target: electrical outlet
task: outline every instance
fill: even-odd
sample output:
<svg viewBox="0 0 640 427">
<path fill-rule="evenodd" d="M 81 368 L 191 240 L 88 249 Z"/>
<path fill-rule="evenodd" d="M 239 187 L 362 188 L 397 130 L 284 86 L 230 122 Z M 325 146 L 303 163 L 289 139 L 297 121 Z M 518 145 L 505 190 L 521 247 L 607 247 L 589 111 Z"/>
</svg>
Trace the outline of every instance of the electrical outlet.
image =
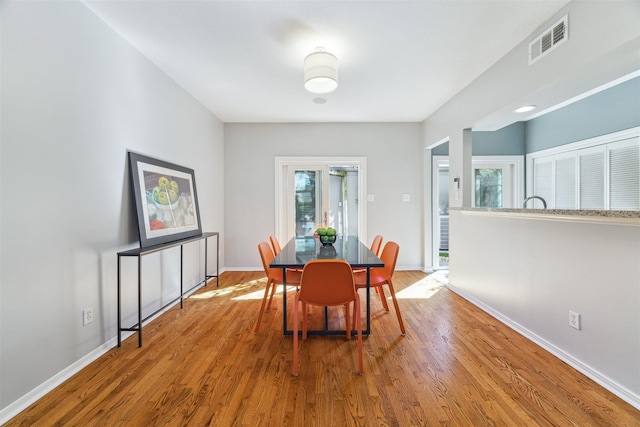
<svg viewBox="0 0 640 427">
<path fill-rule="evenodd" d="M 93 307 L 88 307 L 90 308 L 85 308 L 83 311 L 83 326 L 85 326 L 93 321 Z"/>
<path fill-rule="evenodd" d="M 569 325 L 574 328 L 578 330 L 582 329 L 581 328 L 580 321 L 580 314 L 576 312 L 570 311 L 569 314 Z"/>
</svg>

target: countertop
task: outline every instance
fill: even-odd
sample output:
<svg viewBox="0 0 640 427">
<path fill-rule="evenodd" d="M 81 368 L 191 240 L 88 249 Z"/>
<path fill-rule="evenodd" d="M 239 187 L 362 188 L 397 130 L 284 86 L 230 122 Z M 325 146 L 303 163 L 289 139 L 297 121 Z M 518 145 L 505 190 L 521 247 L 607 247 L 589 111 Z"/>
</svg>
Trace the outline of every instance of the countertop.
<svg viewBox="0 0 640 427">
<path fill-rule="evenodd" d="M 560 220 L 567 221 L 588 222 L 621 223 L 636 225 L 640 225 L 640 211 L 600 210 L 574 210 L 552 209 L 529 209 L 507 208 L 483 208 L 461 207 L 450 207 L 449 211 L 458 211 L 464 214 L 469 214 L 493 216 L 503 216 L 533 219 Z"/>
</svg>

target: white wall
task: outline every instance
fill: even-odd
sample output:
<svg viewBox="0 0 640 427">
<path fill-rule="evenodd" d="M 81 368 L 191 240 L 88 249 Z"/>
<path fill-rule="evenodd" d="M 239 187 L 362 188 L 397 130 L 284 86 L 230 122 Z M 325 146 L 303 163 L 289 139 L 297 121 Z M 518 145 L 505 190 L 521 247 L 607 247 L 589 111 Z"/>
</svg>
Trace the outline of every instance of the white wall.
<svg viewBox="0 0 640 427">
<path fill-rule="evenodd" d="M 231 219 L 225 222 L 225 265 L 227 269 L 242 268 L 262 268 L 256 245 L 274 233 L 275 221 L 275 161 L 275 156 L 365 156 L 367 160 L 367 192 L 375 195 L 375 201 L 367 204 L 369 242 L 375 234 L 382 234 L 385 240 L 394 240 L 401 246 L 397 268 L 422 268 L 422 168 L 420 123 L 361 123 L 357 124 L 225 124 L 225 217 Z M 402 202 L 402 193 L 411 193 L 411 202 Z"/>
<path fill-rule="evenodd" d="M 1 2 L 1 173 L 0 390 L 0 418 L 18 407 L 17 401 L 106 343 L 112 344 L 116 333 L 116 252 L 138 246 L 137 224 L 130 189 L 126 152 L 132 150 L 195 169 L 204 231 L 223 231 L 223 127 L 220 121 L 110 29 L 80 2 Z M 145 307 L 150 310 L 175 293 L 179 282 L 179 250 L 149 257 L 144 262 Z M 192 244 L 185 252 L 186 264 L 185 282 L 192 285 L 202 278 L 203 248 Z M 125 297 L 134 297 L 135 263 L 124 267 Z M 94 307 L 95 322 L 82 327 L 82 308 Z M 133 301 L 125 306 L 127 316 L 133 314 Z"/>
<path fill-rule="evenodd" d="M 554 221 L 552 215 L 538 215 L 539 219 L 533 219 L 468 213 L 452 210 L 450 214 L 450 282 L 453 288 L 497 317 L 553 352 L 634 405 L 640 408 L 640 221 L 614 224 Z M 580 313 L 582 329 L 578 331 L 569 326 L 569 310 Z"/>
</svg>

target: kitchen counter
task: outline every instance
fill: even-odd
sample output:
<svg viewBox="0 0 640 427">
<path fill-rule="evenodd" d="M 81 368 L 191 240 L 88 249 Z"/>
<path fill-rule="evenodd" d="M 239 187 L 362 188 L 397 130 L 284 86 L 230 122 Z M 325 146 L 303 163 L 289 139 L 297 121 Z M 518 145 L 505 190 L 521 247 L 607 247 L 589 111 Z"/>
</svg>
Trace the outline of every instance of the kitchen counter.
<svg viewBox="0 0 640 427">
<path fill-rule="evenodd" d="M 466 215 L 505 216 L 515 218 L 520 218 L 544 220 L 557 221 L 566 221 L 619 224 L 636 225 L 640 226 L 640 211 L 598 210 L 574 210 L 552 209 L 529 209 L 507 208 L 482 208 L 460 207 L 450 207 L 450 211 L 458 211 Z"/>
</svg>

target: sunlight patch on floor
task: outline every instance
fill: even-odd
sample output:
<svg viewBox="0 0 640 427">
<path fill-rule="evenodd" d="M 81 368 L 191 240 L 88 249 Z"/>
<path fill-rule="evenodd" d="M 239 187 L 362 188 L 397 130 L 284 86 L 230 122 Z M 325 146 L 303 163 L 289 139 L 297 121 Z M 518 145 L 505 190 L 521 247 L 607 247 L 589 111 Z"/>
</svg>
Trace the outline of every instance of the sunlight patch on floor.
<svg viewBox="0 0 640 427">
<path fill-rule="evenodd" d="M 261 300 L 264 296 L 264 285 L 262 288 L 256 291 L 231 298 L 233 300 Z M 281 294 L 283 290 L 280 284 L 276 289 L 275 295 Z M 293 286 L 287 286 L 287 292 L 296 292 L 296 288 Z"/>
<path fill-rule="evenodd" d="M 442 281 L 442 277 L 438 276 L 434 273 L 412 284 L 400 291 L 396 293 L 396 299 L 426 299 L 430 298 L 440 290 L 445 285 Z"/>
<path fill-rule="evenodd" d="M 265 277 L 258 279 L 221 288 L 217 288 L 210 290 L 197 293 L 190 296 L 191 299 L 208 299 L 246 291 L 256 286 L 260 286 L 261 290 L 249 293 L 248 295 L 259 293 L 261 295 L 256 298 L 242 298 L 245 299 L 261 299 L 264 294 L 264 289 L 267 280 Z M 234 298 L 238 300 L 238 297 Z"/>
</svg>

